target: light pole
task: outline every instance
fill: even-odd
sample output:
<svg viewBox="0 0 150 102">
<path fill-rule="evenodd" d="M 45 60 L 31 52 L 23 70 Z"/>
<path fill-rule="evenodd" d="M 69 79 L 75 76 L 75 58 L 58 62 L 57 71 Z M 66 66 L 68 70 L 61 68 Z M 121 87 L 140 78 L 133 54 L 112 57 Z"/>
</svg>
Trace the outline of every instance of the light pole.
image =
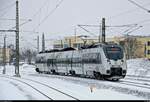
<svg viewBox="0 0 150 102">
<path fill-rule="evenodd" d="M 142 9 L 149 13 L 150 13 L 150 10 L 146 8 L 145 8 L 137 3 L 131 0 L 128 0 L 128 1 Z"/>
</svg>

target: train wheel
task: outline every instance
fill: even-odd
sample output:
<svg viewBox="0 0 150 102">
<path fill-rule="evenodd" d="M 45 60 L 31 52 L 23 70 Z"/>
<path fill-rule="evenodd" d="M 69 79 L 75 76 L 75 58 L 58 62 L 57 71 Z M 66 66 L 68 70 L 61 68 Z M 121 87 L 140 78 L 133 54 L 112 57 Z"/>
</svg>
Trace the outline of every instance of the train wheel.
<svg viewBox="0 0 150 102">
<path fill-rule="evenodd" d="M 52 74 L 56 74 L 56 71 L 53 69 L 51 70 Z"/>
<path fill-rule="evenodd" d="M 93 70 L 93 74 L 96 79 L 99 79 L 99 73 L 94 71 Z"/>
<path fill-rule="evenodd" d="M 47 72 L 47 74 L 51 74 L 51 72 Z"/>
<path fill-rule="evenodd" d="M 76 76 L 75 70 L 74 72 L 73 70 L 73 75 Z"/>
<path fill-rule="evenodd" d="M 39 69 L 39 68 L 34 69 L 37 71 L 35 72 L 40 72 Z"/>
<path fill-rule="evenodd" d="M 103 75 L 99 72 L 97 72 L 93 71 L 93 74 L 96 79 L 103 80 Z"/>
<path fill-rule="evenodd" d="M 70 70 L 69 73 L 74 76 L 76 75 L 75 71 L 74 70 Z"/>
</svg>

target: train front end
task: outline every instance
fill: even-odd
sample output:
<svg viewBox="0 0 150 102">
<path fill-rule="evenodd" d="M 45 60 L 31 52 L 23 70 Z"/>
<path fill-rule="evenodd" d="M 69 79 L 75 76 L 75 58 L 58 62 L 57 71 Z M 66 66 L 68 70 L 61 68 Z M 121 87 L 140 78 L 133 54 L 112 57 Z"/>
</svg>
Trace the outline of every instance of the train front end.
<svg viewBox="0 0 150 102">
<path fill-rule="evenodd" d="M 104 75 L 106 79 L 117 80 L 125 77 L 125 76 L 127 72 L 127 68 L 125 54 L 123 49 L 120 45 L 112 44 L 108 45 L 110 44 L 106 45 L 103 47 L 105 58 L 105 65 L 104 63 L 105 69 L 105 75 Z"/>
</svg>

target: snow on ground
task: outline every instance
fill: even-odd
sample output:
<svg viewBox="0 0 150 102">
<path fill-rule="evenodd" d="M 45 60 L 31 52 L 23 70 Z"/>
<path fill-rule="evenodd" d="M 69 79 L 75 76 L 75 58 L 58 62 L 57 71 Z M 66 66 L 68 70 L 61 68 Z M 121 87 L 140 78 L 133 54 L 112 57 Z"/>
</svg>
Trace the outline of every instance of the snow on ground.
<svg viewBox="0 0 150 102">
<path fill-rule="evenodd" d="M 87 79 L 83 78 L 71 77 L 60 76 L 54 75 L 42 75 L 42 77 L 39 77 L 39 75 L 36 77 L 29 77 L 35 80 L 41 80 L 41 82 L 45 83 L 49 82 L 48 84 L 52 86 L 57 88 L 58 89 L 63 90 L 63 92 L 71 94 L 76 97 L 82 100 L 113 100 L 127 100 L 142 99 L 144 98 L 139 98 L 132 95 L 125 94 L 118 91 L 114 91 L 110 89 L 112 87 L 108 86 L 108 88 L 104 88 L 108 85 L 105 84 L 107 83 L 106 81 L 102 81 Z M 91 93 L 90 87 L 92 86 L 93 88 L 93 92 Z M 97 87 L 99 86 L 95 84 L 98 84 L 102 87 Z M 57 84 L 60 83 L 62 84 Z M 108 89 L 109 87 L 109 91 Z"/>
<path fill-rule="evenodd" d="M 127 69 L 128 67 L 127 71 L 127 75 L 131 75 L 142 76 L 150 76 L 150 61 L 148 59 L 140 58 L 138 59 L 131 59 L 127 61 Z"/>
<path fill-rule="evenodd" d="M 143 96 L 147 93 L 146 92 L 150 92 L 145 89 L 143 89 L 133 87 L 110 82 L 97 80 L 81 78 L 52 75 L 38 74 L 35 70 L 35 66 L 26 64 L 23 64 L 20 68 L 20 74 L 22 78 L 24 78 L 33 79 L 41 82 L 56 88 L 64 92 L 72 95 L 77 98 L 81 100 L 141 100 L 150 99 L 150 97 L 140 97 L 139 95 Z M 15 82 L 11 80 L 0 77 L 0 100 L 47 100 L 44 97 L 28 87 L 18 82 Z M 139 75 L 142 73 L 147 76 L 150 74 L 149 69 L 150 63 L 149 65 L 148 60 L 144 59 L 133 59 L 127 61 L 128 65 L 128 70 L 127 74 L 130 75 Z M 7 65 L 6 68 L 6 75 L 11 75 L 12 77 L 15 73 L 15 69 L 14 66 Z M 0 73 L 2 73 L 3 67 L 0 67 Z M 93 87 L 93 91 L 90 90 L 91 87 Z M 144 90 L 145 94 L 140 91 Z"/>
</svg>

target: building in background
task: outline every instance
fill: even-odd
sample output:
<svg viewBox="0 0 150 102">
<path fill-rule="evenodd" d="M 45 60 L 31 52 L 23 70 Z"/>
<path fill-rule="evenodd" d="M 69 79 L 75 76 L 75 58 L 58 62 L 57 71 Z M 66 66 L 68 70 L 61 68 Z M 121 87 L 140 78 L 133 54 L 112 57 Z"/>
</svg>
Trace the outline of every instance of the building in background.
<svg viewBox="0 0 150 102">
<path fill-rule="evenodd" d="M 114 36 L 114 41 L 119 44 L 123 46 L 125 50 L 127 59 L 136 58 L 146 58 L 144 57 L 148 58 L 149 57 L 150 59 L 150 54 L 148 50 L 150 50 L 150 44 L 147 43 L 150 41 L 150 36 L 139 36 L 127 35 L 129 36 L 115 37 Z"/>
<path fill-rule="evenodd" d="M 146 39 L 145 48 L 145 57 L 149 59 L 150 61 L 150 36 L 149 39 Z"/>
<path fill-rule="evenodd" d="M 73 36 L 69 36 L 71 37 L 66 37 L 63 39 L 54 41 L 54 42 L 53 48 L 56 49 L 60 49 L 70 47 L 77 48 L 77 49 L 81 47 L 81 46 L 88 45 L 96 43 L 98 43 L 99 39 L 98 41 L 98 37 L 94 37 L 80 36 L 75 36 L 77 37 Z"/>
<path fill-rule="evenodd" d="M 112 42 L 117 43 L 121 45 L 122 45 L 125 50 L 127 59 L 136 58 L 142 58 L 147 57 L 145 58 L 150 58 L 150 36 L 139 36 L 125 35 L 127 36 L 122 36 L 108 37 L 106 38 L 106 42 Z M 98 42 L 98 37 L 94 37 L 78 36 L 69 36 L 71 37 L 66 37 L 63 39 L 55 41 L 54 42 L 53 48 L 56 49 L 60 49 L 68 47 L 72 47 L 77 49 L 84 45 L 88 45 L 93 44 Z"/>
<path fill-rule="evenodd" d="M 6 63 L 9 63 L 11 54 L 11 49 L 10 48 L 6 48 Z M 0 48 L 0 64 L 4 63 L 3 62 L 3 48 Z"/>
</svg>

